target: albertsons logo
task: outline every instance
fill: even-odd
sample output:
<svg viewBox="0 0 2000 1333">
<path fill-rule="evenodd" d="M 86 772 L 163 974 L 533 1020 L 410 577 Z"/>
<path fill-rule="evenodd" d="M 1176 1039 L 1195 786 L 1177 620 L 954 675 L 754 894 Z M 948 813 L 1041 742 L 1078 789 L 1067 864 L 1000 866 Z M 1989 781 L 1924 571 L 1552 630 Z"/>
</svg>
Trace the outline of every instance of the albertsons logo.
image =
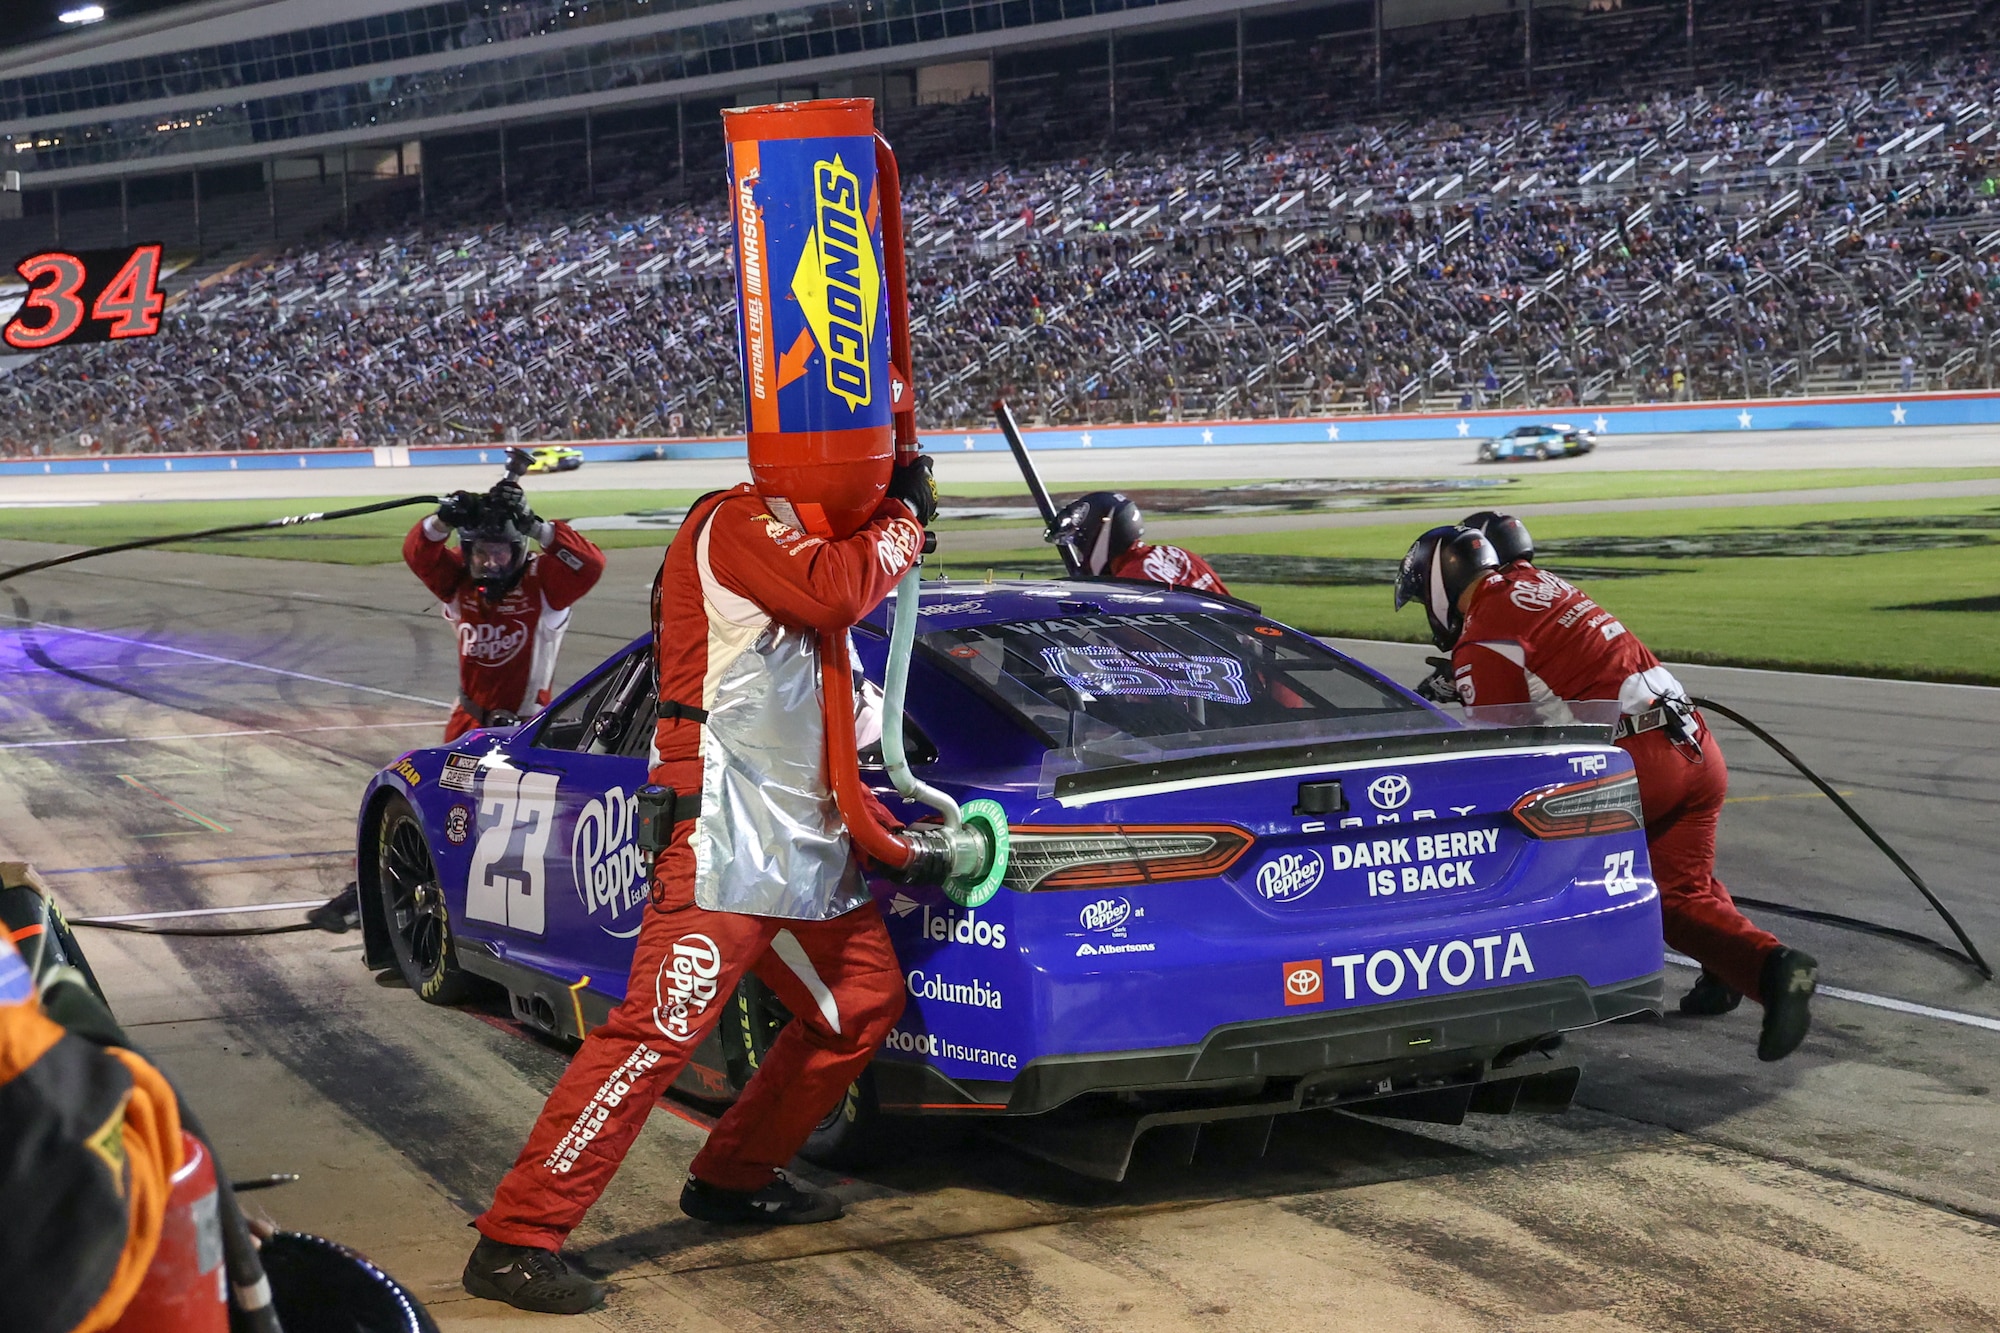
<svg viewBox="0 0 2000 1333">
<path fill-rule="evenodd" d="M 1119 897 L 1096 901 L 1083 907 L 1079 914 L 1079 924 L 1083 929 L 1093 932 L 1112 932 L 1126 925 L 1132 914 L 1131 904 L 1125 898 Z"/>
<path fill-rule="evenodd" d="M 1316 888 L 1324 877 L 1325 863 L 1316 851 L 1282 853 L 1266 863 L 1257 872 L 1256 883 L 1259 893 L 1269 901 L 1287 902 L 1304 897 Z"/>
</svg>

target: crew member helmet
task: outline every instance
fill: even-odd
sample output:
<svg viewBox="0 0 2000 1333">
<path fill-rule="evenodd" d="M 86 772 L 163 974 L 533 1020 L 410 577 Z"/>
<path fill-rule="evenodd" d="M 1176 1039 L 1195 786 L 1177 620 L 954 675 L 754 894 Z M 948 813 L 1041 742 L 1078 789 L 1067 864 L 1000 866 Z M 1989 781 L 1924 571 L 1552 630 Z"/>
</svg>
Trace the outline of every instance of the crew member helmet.
<svg viewBox="0 0 2000 1333">
<path fill-rule="evenodd" d="M 526 571 L 529 557 L 528 536 L 517 527 L 513 514 L 492 512 L 495 507 L 488 501 L 475 521 L 461 528 L 460 545 L 468 576 L 488 601 L 498 602 L 510 592 Z"/>
<path fill-rule="evenodd" d="M 1121 492 L 1100 492 L 1088 494 L 1069 504 L 1058 514 L 1053 531 L 1053 540 L 1068 544 L 1076 554 L 1086 574 L 1103 575 L 1112 563 L 1144 535 L 1143 515 L 1137 504 Z"/>
<path fill-rule="evenodd" d="M 1484 574 L 1500 567 L 1492 544 L 1475 528 L 1447 525 L 1430 529 L 1420 536 L 1405 555 L 1396 583 L 1395 609 L 1416 600 L 1426 609 L 1434 644 L 1447 652 L 1457 643 L 1463 628 L 1463 616 L 1457 604 L 1462 592 Z"/>
<path fill-rule="evenodd" d="M 1480 511 L 1465 517 L 1462 526 L 1480 531 L 1493 547 L 1501 567 L 1520 561 L 1532 562 L 1535 555 L 1533 540 L 1524 524 L 1515 516 L 1495 511 Z"/>
</svg>

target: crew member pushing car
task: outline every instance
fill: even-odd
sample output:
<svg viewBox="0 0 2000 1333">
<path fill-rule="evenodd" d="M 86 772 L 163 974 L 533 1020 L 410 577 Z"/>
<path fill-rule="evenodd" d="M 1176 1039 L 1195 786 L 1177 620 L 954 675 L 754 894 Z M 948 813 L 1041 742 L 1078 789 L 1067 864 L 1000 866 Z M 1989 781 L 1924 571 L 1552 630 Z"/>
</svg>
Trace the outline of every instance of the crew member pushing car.
<svg viewBox="0 0 2000 1333">
<path fill-rule="evenodd" d="M 693 1162 L 679 1205 L 691 1217 L 717 1223 L 805 1224 L 839 1217 L 841 1201 L 780 1171 L 860 1074 L 904 1009 L 904 982 L 881 915 L 865 884 L 827 780 L 818 636 L 845 634 L 915 564 L 936 505 L 928 458 L 896 468 L 885 498 L 858 530 L 817 537 L 773 515 L 793 512 L 743 485 L 696 503 L 668 550 L 654 596 L 659 690 L 650 800 L 672 832 L 654 866 L 652 900 L 642 919 L 623 1003 L 588 1036 L 549 1099 L 522 1152 L 476 1225 L 483 1236 L 464 1272 L 468 1292 L 533 1310 L 573 1314 L 602 1295 L 596 1284 L 568 1270 L 556 1252 L 606 1186 L 655 1102 L 717 1022 L 743 974 L 754 971 L 793 1015 Z"/>
<path fill-rule="evenodd" d="M 535 713 L 548 703 L 556 660 L 572 606 L 593 588 L 606 566 L 603 551 L 564 522 L 540 519 L 529 509 L 519 485 L 508 478 L 483 495 L 456 491 L 410 531 L 403 546 L 406 563 L 440 601 L 443 614 L 457 629 L 461 694 L 446 724 L 444 739 L 448 743 L 476 727 L 505 724 Z M 447 543 L 454 529 L 461 535 L 457 548 Z M 543 549 L 536 555 L 527 550 L 531 538 Z"/>
<path fill-rule="evenodd" d="M 1794 1051 L 1808 1033 L 1817 962 L 1802 951 L 1787 947 L 1743 916 L 1714 872 L 1715 836 L 1727 789 L 1727 770 L 1720 747 L 1678 681 L 1622 623 L 1566 581 L 1521 558 L 1502 568 L 1490 542 L 1474 528 L 1445 526 L 1423 533 L 1405 557 L 1397 583 L 1396 607 L 1415 600 L 1425 606 L 1436 645 L 1451 652 L 1456 691 L 1465 706 L 1616 699 L 1622 708 L 1615 741 L 1631 755 L 1637 775 L 1653 872 L 1660 892 L 1666 943 L 1701 962 L 1703 974 L 1681 1003 L 1683 1013 L 1727 1013 L 1746 994 L 1765 1006 L 1758 1058 L 1775 1062 Z"/>
<path fill-rule="evenodd" d="M 1145 543 L 1143 514 L 1135 502 L 1120 492 L 1093 492 L 1074 501 L 1058 513 L 1051 540 L 1067 544 L 1074 551 L 1085 573 L 1229 595 L 1223 581 L 1203 558 L 1178 546 Z"/>
</svg>

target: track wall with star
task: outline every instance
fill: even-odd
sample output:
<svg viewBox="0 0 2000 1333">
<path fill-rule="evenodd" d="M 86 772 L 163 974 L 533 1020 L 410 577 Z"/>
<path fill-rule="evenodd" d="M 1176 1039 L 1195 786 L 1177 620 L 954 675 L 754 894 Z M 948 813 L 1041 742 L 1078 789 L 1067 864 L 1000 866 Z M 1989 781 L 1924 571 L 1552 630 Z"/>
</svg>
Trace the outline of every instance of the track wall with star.
<svg viewBox="0 0 2000 1333">
<path fill-rule="evenodd" d="M 1488 438 L 1522 425 L 1564 423 L 1608 436 L 1701 433 L 1722 435 L 1762 431 L 1909 428 L 1929 426 L 2000 425 L 2000 391 L 1871 397 L 1799 398 L 1545 410 L 1506 410 L 1443 414 L 1389 414 L 1245 421 L 1204 421 L 1027 429 L 1024 433 L 1033 450 L 1243 445 L 1358 444 Z M 100 456 L 70 455 L 40 459 L 0 460 L 0 475 L 207 471 L 499 464 L 505 445 L 438 445 L 305 451 Z M 742 437 L 551 442 L 579 448 L 590 462 L 743 457 L 746 442 Z M 934 453 L 1006 450 L 999 431 L 921 432 L 925 450 Z"/>
</svg>

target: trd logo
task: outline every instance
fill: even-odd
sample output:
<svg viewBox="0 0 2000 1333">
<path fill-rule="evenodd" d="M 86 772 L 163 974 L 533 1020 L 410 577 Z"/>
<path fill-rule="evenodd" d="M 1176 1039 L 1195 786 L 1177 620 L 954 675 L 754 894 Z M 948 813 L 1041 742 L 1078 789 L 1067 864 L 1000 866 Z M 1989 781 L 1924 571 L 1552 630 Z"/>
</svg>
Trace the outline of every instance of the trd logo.
<svg viewBox="0 0 2000 1333">
<path fill-rule="evenodd" d="M 1582 775 L 1595 775 L 1604 772 L 1608 767 L 1608 756 L 1601 754 L 1570 756 L 1569 763 L 1575 773 Z"/>
<path fill-rule="evenodd" d="M 1321 961 L 1316 959 L 1287 963 L 1283 966 L 1285 1005 L 1290 1006 L 1320 1003 L 1324 998 L 1324 975 Z"/>
</svg>

